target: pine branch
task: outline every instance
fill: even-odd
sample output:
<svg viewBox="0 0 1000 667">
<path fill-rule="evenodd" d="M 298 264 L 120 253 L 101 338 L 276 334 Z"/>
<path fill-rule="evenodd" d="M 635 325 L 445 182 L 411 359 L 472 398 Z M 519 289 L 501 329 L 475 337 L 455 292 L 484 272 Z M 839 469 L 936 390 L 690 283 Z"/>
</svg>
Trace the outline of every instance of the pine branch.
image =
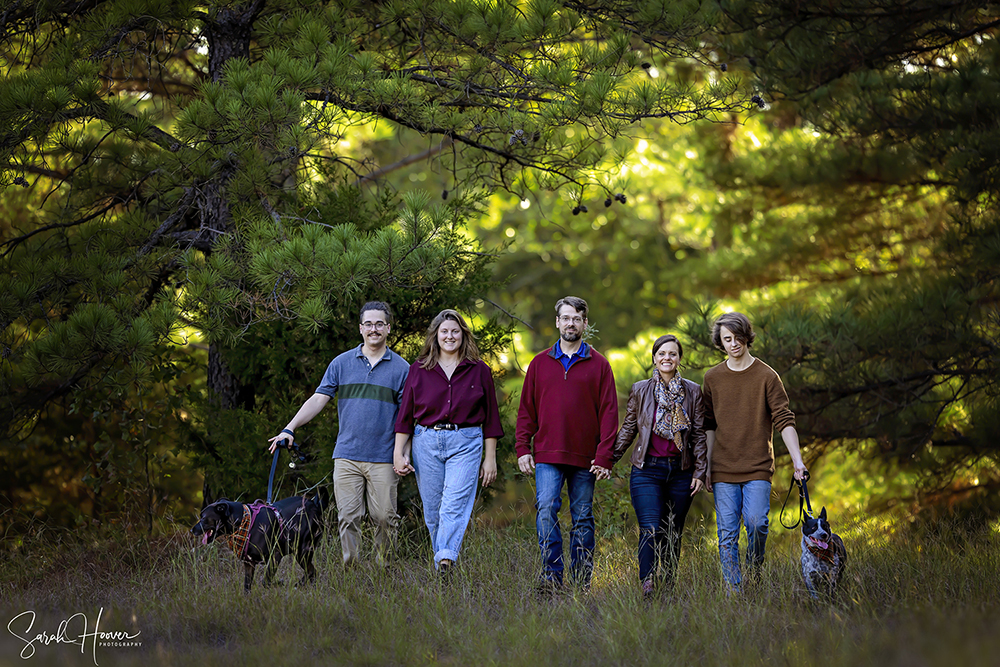
<svg viewBox="0 0 1000 667">
<path fill-rule="evenodd" d="M 61 112 L 56 116 L 59 121 L 93 118 L 107 122 L 110 118 L 110 105 L 102 101 L 98 101 L 91 104 L 68 109 Z M 174 152 L 178 151 L 183 145 L 178 139 L 153 124 L 145 130 L 142 137 L 169 151 Z M 135 121 L 139 120 L 135 115 L 119 110 L 120 114 Z"/>
<path fill-rule="evenodd" d="M 79 219 L 64 223 L 55 223 L 34 229 L 32 231 L 11 239 L 0 244 L 0 248 L 8 246 L 4 252 L 0 253 L 0 257 L 9 255 L 17 246 L 38 234 L 57 229 L 65 229 L 79 226 L 97 218 L 117 208 L 125 205 L 137 198 L 137 189 L 132 192 L 127 194 L 120 200 L 114 201 L 103 208 L 91 214 Z"/>
<path fill-rule="evenodd" d="M 357 186 L 361 185 L 367 182 L 376 180 L 392 172 L 420 161 L 431 157 L 443 151 L 454 143 L 454 139 L 450 136 L 446 136 L 436 147 L 429 148 L 419 153 L 413 154 L 402 159 L 394 163 L 371 172 L 357 179 L 352 185 Z"/>
</svg>

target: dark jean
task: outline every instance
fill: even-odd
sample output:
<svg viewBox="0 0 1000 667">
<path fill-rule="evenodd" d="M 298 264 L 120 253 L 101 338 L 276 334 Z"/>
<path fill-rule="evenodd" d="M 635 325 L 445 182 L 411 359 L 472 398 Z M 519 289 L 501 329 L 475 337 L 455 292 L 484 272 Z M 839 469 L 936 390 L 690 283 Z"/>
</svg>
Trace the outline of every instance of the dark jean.
<svg viewBox="0 0 1000 667">
<path fill-rule="evenodd" d="M 669 584 L 673 582 L 680 553 L 682 535 L 685 519 L 691 504 L 690 486 L 693 478 L 693 467 L 686 471 L 680 470 L 680 457 L 667 458 L 649 456 L 646 460 L 643 468 L 632 467 L 630 479 L 630 493 L 640 530 L 638 556 L 640 580 L 644 581 L 657 575 Z"/>
<path fill-rule="evenodd" d="M 589 584 L 593 568 L 593 555 L 595 547 L 595 523 L 592 509 L 594 489 L 596 478 L 588 469 L 569 465 L 538 463 L 535 470 L 537 519 L 536 525 L 543 563 L 543 579 L 562 584 L 564 565 L 561 533 L 558 514 L 562 504 L 561 493 L 564 482 L 567 487 L 572 525 L 570 535 L 571 577 L 579 584 L 585 586 Z"/>
</svg>

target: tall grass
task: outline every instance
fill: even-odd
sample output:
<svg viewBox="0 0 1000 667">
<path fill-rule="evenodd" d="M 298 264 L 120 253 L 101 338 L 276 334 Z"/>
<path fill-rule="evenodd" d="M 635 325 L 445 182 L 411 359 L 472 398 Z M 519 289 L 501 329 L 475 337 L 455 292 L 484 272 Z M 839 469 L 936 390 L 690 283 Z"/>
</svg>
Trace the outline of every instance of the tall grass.
<svg viewBox="0 0 1000 667">
<path fill-rule="evenodd" d="M 740 595 L 727 595 L 721 584 L 713 524 L 696 520 L 686 533 L 677 586 L 671 594 L 646 602 L 639 595 L 634 550 L 637 537 L 629 531 L 607 530 L 599 538 L 594 581 L 589 592 L 568 590 L 548 599 L 533 594 L 539 556 L 529 516 L 500 529 L 477 522 L 467 534 L 460 569 L 445 583 L 429 569 L 426 546 L 419 538 L 401 545 L 399 557 L 387 570 L 364 564 L 345 571 L 333 523 L 318 557 L 319 581 L 297 589 L 298 568 L 287 558 L 278 573 L 285 583 L 268 588 L 257 585 L 249 596 L 242 593 L 242 569 L 222 545 L 201 548 L 180 525 L 173 537 L 90 541 L 49 536 L 11 551 L 0 565 L 0 612 L 5 624 L 25 609 L 38 613 L 33 632 L 55 632 L 60 621 L 76 613 L 86 614 L 92 625 L 102 607 L 101 630 L 140 632 L 141 648 L 97 648 L 100 665 L 543 665 L 931 665 L 995 665 L 1000 663 L 1000 535 L 995 527 L 938 526 L 934 532 L 892 532 L 874 521 L 841 525 L 850 558 L 842 592 L 833 602 L 815 603 L 806 597 L 798 569 L 799 548 L 795 534 L 772 535 L 762 583 Z M 41 645 L 27 662 L 18 656 L 25 644 L 5 630 L 0 641 L 0 664 L 94 664 L 90 646 Z"/>
</svg>

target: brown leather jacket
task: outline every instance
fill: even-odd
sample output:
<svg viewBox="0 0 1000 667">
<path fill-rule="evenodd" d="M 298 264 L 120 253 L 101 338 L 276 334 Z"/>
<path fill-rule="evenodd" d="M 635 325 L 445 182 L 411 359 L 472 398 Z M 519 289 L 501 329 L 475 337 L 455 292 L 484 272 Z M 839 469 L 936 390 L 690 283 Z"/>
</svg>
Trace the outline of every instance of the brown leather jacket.
<svg viewBox="0 0 1000 667">
<path fill-rule="evenodd" d="M 632 385 L 628 401 L 625 419 L 618 433 L 613 452 L 613 461 L 619 461 L 638 434 L 638 441 L 632 453 L 630 460 L 633 466 L 641 469 L 644 464 L 655 419 L 656 408 L 655 401 L 655 381 L 651 378 Z M 685 391 L 683 407 L 691 422 L 691 427 L 681 432 L 682 436 L 678 447 L 681 451 L 681 469 L 686 470 L 694 466 L 694 477 L 705 482 L 707 469 L 707 447 L 704 429 L 704 408 L 700 386 L 696 383 L 682 378 Z"/>
</svg>

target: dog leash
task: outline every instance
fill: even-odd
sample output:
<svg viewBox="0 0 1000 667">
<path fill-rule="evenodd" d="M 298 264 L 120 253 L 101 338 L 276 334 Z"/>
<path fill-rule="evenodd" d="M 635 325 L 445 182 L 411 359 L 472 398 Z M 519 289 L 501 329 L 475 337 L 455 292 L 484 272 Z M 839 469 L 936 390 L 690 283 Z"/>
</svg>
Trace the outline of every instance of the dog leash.
<svg viewBox="0 0 1000 667">
<path fill-rule="evenodd" d="M 273 494 L 273 481 L 279 455 L 280 451 L 280 446 L 274 450 L 270 471 L 267 494 L 267 503 L 269 506 L 272 502 Z M 284 444 L 287 440 L 280 441 Z"/>
<path fill-rule="evenodd" d="M 810 475 L 807 470 L 802 480 L 798 480 L 793 477 L 787 494 L 781 510 L 779 514 L 779 520 L 783 527 L 790 530 L 798 526 L 805 516 L 812 518 L 814 517 L 809 497 L 807 481 Z M 792 489 L 797 484 L 799 488 L 799 511 L 796 522 L 789 526 L 784 522 L 783 517 Z"/>
<path fill-rule="evenodd" d="M 305 457 L 301 451 L 297 442 L 292 438 L 289 446 L 289 439 L 284 439 L 280 441 L 280 445 L 276 447 L 273 455 L 269 478 L 267 496 L 267 504 L 271 505 L 273 497 L 273 482 L 280 451 L 283 447 L 294 451 L 299 461 L 304 463 Z M 294 460 L 289 463 L 289 467 L 294 468 L 296 463 Z"/>
</svg>

